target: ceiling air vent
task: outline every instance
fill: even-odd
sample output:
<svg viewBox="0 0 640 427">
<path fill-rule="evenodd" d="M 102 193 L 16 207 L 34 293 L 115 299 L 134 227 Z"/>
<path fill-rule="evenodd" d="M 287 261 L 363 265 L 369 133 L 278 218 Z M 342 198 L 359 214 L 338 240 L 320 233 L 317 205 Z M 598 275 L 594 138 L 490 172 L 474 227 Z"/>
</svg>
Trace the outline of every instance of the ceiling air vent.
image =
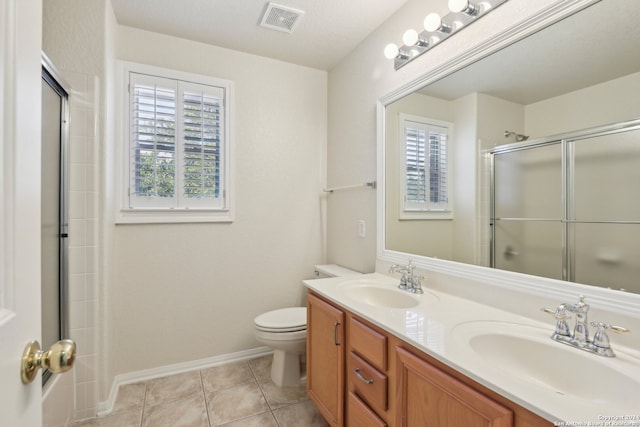
<svg viewBox="0 0 640 427">
<path fill-rule="evenodd" d="M 295 28 L 304 14 L 305 12 L 303 11 L 280 5 L 273 3 L 268 3 L 267 7 L 261 21 L 260 26 L 279 31 L 288 33 L 292 33 Z"/>
</svg>

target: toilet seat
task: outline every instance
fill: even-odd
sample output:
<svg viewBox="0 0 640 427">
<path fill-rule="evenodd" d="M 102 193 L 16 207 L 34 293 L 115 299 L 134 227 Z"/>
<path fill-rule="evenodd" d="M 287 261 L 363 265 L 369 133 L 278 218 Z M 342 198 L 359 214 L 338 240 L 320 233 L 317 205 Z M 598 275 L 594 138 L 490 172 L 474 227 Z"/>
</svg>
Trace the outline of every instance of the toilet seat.
<svg viewBox="0 0 640 427">
<path fill-rule="evenodd" d="M 256 329 L 267 332 L 280 333 L 303 331 L 306 330 L 307 326 L 306 307 L 290 307 L 271 311 L 261 314 L 254 319 Z"/>
</svg>

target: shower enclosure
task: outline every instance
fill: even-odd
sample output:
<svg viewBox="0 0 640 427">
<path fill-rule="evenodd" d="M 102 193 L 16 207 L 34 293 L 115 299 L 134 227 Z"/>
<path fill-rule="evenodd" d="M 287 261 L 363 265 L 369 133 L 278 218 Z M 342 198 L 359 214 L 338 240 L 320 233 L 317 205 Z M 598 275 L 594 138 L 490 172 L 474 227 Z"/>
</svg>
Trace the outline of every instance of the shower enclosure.
<svg viewBox="0 0 640 427">
<path fill-rule="evenodd" d="M 640 251 L 640 119 L 534 141 L 498 147 L 491 152 L 492 181 L 491 186 L 491 267 L 552 278 L 631 291 L 640 292 L 638 255 Z"/>
</svg>

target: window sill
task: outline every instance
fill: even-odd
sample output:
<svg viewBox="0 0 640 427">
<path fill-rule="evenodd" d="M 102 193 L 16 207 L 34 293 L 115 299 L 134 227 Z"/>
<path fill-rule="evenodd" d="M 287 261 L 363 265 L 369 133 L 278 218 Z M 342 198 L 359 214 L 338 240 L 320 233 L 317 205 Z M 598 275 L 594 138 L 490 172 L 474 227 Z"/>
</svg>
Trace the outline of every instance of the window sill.
<svg viewBox="0 0 640 427">
<path fill-rule="evenodd" d="M 402 211 L 399 216 L 399 220 L 403 221 L 404 220 L 453 220 L 453 211 Z"/>
<path fill-rule="evenodd" d="M 223 222 L 233 222 L 234 218 L 232 212 L 228 210 L 187 209 L 124 209 L 117 212 L 115 220 L 115 224 L 143 224 L 148 223 L 152 224 L 167 223 L 200 223 Z"/>
</svg>

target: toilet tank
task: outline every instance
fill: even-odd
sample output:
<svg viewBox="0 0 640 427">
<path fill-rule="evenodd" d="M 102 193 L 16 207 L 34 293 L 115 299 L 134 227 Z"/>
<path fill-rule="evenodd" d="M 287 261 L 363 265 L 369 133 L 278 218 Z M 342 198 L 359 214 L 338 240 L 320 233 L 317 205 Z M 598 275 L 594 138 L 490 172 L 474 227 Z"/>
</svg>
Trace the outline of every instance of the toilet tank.
<svg viewBox="0 0 640 427">
<path fill-rule="evenodd" d="M 326 265 L 316 265 L 314 271 L 316 278 L 341 277 L 359 275 L 362 273 L 334 264 L 330 264 Z"/>
<path fill-rule="evenodd" d="M 314 265 L 314 279 L 318 279 L 334 277 L 343 277 L 361 275 L 362 273 L 334 264 L 329 264 L 325 265 Z M 299 298 L 300 306 L 307 306 L 307 291 L 305 287 L 301 285 Z"/>
</svg>

